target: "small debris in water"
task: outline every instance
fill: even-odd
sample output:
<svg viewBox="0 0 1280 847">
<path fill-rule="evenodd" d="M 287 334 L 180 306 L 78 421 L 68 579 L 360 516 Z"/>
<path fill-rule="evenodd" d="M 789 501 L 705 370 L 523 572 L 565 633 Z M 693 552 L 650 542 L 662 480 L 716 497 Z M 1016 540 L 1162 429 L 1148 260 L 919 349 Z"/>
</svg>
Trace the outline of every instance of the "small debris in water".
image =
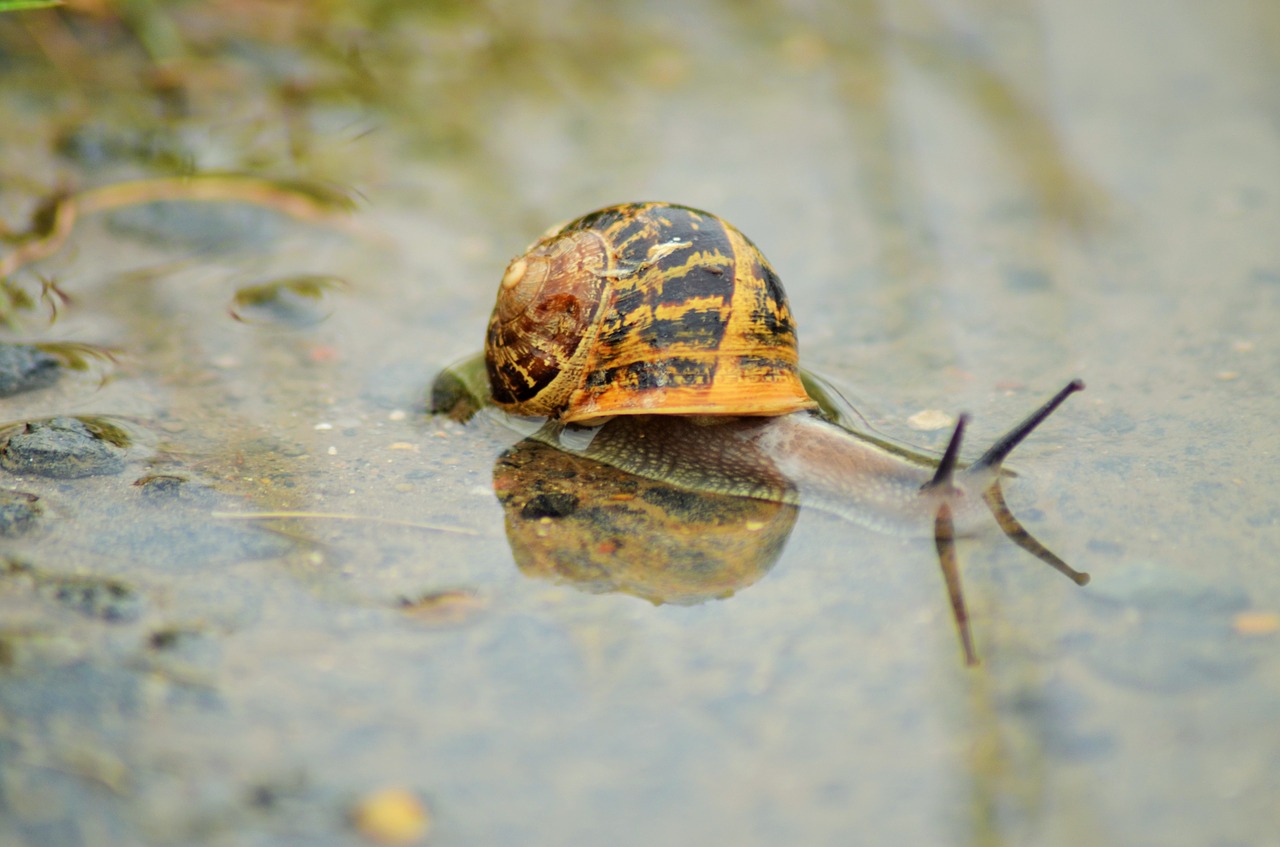
<svg viewBox="0 0 1280 847">
<path fill-rule="evenodd" d="M 339 350 L 335 347 L 330 345 L 318 345 L 309 349 L 307 355 L 309 360 L 318 364 L 326 364 L 338 361 L 341 357 Z"/>
<path fill-rule="evenodd" d="M 1280 613 L 1260 611 L 1250 611 L 1236 614 L 1233 619 L 1233 628 L 1238 634 L 1251 636 L 1270 635 L 1280 631 Z"/>
<path fill-rule="evenodd" d="M 473 592 L 462 589 L 452 589 L 421 594 L 418 598 L 401 597 L 399 603 L 402 610 L 420 622 L 444 626 L 460 624 L 472 618 L 487 607 L 487 601 Z"/>
<path fill-rule="evenodd" d="M 912 429 L 918 431 L 934 431 L 952 427 L 956 421 L 954 417 L 943 411 L 935 409 L 926 409 L 913 415 L 907 419 L 907 425 Z"/>
<path fill-rule="evenodd" d="M 365 837 L 379 844 L 392 845 L 409 845 L 419 842 L 427 833 L 430 823 L 428 811 L 419 798 L 410 789 L 393 787 L 376 791 L 366 795 L 357 802 L 352 811 L 351 818 L 357 830 Z"/>
<path fill-rule="evenodd" d="M 89 617 L 111 622 L 122 622 L 136 620 L 141 613 L 143 604 L 140 596 L 125 583 L 114 580 L 88 576 L 72 576 L 68 577 L 46 577 L 41 580 L 41 587 L 50 597 L 63 606 Z"/>
</svg>

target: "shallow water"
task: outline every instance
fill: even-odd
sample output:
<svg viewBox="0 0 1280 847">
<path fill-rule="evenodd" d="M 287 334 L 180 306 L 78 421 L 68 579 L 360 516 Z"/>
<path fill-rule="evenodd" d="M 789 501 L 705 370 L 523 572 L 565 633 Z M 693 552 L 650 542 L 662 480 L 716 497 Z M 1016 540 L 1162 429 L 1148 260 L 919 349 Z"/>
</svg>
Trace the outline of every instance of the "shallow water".
<svg viewBox="0 0 1280 847">
<path fill-rule="evenodd" d="M 3 488 L 37 495 L 43 508 L 33 527 L 0 543 L 0 844 L 350 844 L 352 808 L 384 785 L 411 789 L 429 810 L 431 844 L 1280 844 L 1280 599 L 1276 373 L 1280 373 L 1280 126 L 1275 99 L 1280 18 L 1272 3 L 1155 3 L 698 5 L 435 7 L 228 3 L 133 8 L 130 19 L 42 12 L 0 15 L 0 219 L 18 231 L 49 193 L 198 171 L 313 179 L 352 192 L 357 209 L 306 223 L 264 204 L 148 203 L 82 217 L 62 249 L 10 277 L 31 293 L 50 278 L 70 297 L 51 325 L 41 311 L 21 312 L 3 340 L 87 342 L 116 352 L 53 386 L 0 399 L 4 421 L 107 415 L 132 436 L 123 473 L 68 480 L 0 472 Z M 990 531 L 958 548 L 982 665 L 965 669 L 931 541 L 883 536 L 814 511 L 744 517 L 778 527 L 783 541 L 753 570 L 662 604 L 518 564 L 495 485 L 495 461 L 521 437 L 483 420 L 467 426 L 426 415 L 426 393 L 440 369 L 477 349 L 504 264 L 549 225 L 613 202 L 657 198 L 713 210 L 748 233 L 784 278 L 798 322 L 804 364 L 829 377 L 883 433 L 938 450 L 947 431 L 913 432 L 906 420 L 921 410 L 970 411 L 972 455 L 1073 376 L 1089 384 L 1014 454 L 1009 503 L 1035 535 L 1094 580 L 1080 589 Z M 263 304 L 260 285 L 283 281 L 284 294 Z M 327 279 L 314 298 L 287 282 Z"/>
</svg>

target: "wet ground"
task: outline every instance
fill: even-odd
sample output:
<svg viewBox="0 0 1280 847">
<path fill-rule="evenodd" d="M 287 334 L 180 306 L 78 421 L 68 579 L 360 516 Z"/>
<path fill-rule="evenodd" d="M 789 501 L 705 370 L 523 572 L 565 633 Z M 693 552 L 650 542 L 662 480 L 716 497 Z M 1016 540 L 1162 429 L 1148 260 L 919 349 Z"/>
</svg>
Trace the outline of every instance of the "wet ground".
<svg viewBox="0 0 1280 847">
<path fill-rule="evenodd" d="M 1279 13 L 1271 2 L 1183 3 L 613 5 L 317 4 L 94 4 L 0 15 L 0 258 L 10 345 L 0 369 L 6 445 L 0 483 L 0 844 L 58 844 L 669 844 L 1280 845 L 1280 469 L 1280 335 Z M 1078 588 L 995 531 L 958 544 L 981 666 L 965 668 L 931 541 L 883 535 L 813 510 L 740 503 L 731 527 L 687 498 L 613 478 L 606 497 L 634 503 L 635 530 L 683 508 L 686 522 L 656 530 L 654 550 L 733 549 L 746 532 L 763 541 L 717 570 L 700 559 L 657 588 L 642 564 L 604 574 L 598 545 L 578 571 L 548 565 L 544 527 L 573 512 L 559 489 L 504 511 L 531 472 L 554 479 L 559 457 L 502 453 L 522 437 L 485 418 L 465 426 L 427 413 L 427 391 L 442 368 L 479 348 L 503 266 L 549 225 L 610 203 L 661 198 L 715 211 L 749 234 L 785 280 L 803 355 L 887 435 L 938 450 L 947 429 L 913 430 L 922 411 L 969 412 L 975 452 L 1073 376 L 1089 384 L 1018 451 L 1007 499 L 1030 531 L 1093 581 Z"/>
</svg>

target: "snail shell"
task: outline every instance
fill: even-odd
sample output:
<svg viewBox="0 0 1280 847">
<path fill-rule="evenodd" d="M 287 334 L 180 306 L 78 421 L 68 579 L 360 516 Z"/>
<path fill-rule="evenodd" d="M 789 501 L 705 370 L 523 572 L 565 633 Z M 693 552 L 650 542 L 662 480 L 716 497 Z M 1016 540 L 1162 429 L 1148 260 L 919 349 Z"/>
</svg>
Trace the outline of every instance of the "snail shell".
<svg viewBox="0 0 1280 847">
<path fill-rule="evenodd" d="M 737 229 L 708 213 L 670 204 L 640 203 L 605 208 L 552 230 L 506 268 L 486 336 L 486 359 L 494 403 L 514 414 L 556 417 L 562 423 L 590 422 L 613 416 L 647 414 L 773 416 L 815 407 L 799 377 L 795 326 L 782 284 L 759 250 Z"/>
</svg>

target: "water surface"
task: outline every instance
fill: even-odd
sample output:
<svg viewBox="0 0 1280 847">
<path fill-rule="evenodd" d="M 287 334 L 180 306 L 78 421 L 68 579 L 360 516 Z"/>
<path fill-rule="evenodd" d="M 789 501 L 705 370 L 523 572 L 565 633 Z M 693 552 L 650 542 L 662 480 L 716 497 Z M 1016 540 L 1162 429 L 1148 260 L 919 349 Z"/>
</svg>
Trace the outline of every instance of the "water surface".
<svg viewBox="0 0 1280 847">
<path fill-rule="evenodd" d="M 1198 4 L 666 4 L 440 5 L 162 4 L 0 15 L 0 219 L 17 232 L 53 192 L 223 171 L 322 184 L 353 198 L 356 208 L 302 221 L 272 202 L 137 203 L 82 217 L 61 249 L 9 278 L 31 294 L 50 279 L 69 297 L 52 324 L 39 309 L 17 313 L 4 341 L 79 341 L 115 351 L 55 385 L 0 399 L 5 421 L 104 415 L 131 433 L 123 472 L 71 480 L 2 473 L 3 488 L 39 496 L 36 526 L 0 541 L 0 842 L 18 844 L 351 844 L 350 810 L 381 786 L 408 787 L 430 810 L 429 844 L 1279 844 L 1280 736 L 1277 376 L 1280 371 L 1280 124 L 1275 96 L 1280 16 L 1269 2 Z M 803 363 L 831 378 L 883 433 L 937 449 L 947 435 L 906 425 L 920 410 L 971 411 L 974 452 L 1073 376 L 1089 385 L 1017 452 L 1009 502 L 1036 535 L 1094 581 L 1080 589 L 992 532 L 959 544 L 981 666 L 965 669 L 930 540 L 883 536 L 813 511 L 783 516 L 781 552 L 711 600 L 655 603 L 519 568 L 494 485 L 496 459 L 521 436 L 485 422 L 467 426 L 427 415 L 425 394 L 440 369 L 477 349 L 504 264 L 549 225 L 610 203 L 664 198 L 717 212 L 751 236 L 784 278 L 798 322 Z M 311 513 L 259 521 L 226 514 Z"/>
</svg>

